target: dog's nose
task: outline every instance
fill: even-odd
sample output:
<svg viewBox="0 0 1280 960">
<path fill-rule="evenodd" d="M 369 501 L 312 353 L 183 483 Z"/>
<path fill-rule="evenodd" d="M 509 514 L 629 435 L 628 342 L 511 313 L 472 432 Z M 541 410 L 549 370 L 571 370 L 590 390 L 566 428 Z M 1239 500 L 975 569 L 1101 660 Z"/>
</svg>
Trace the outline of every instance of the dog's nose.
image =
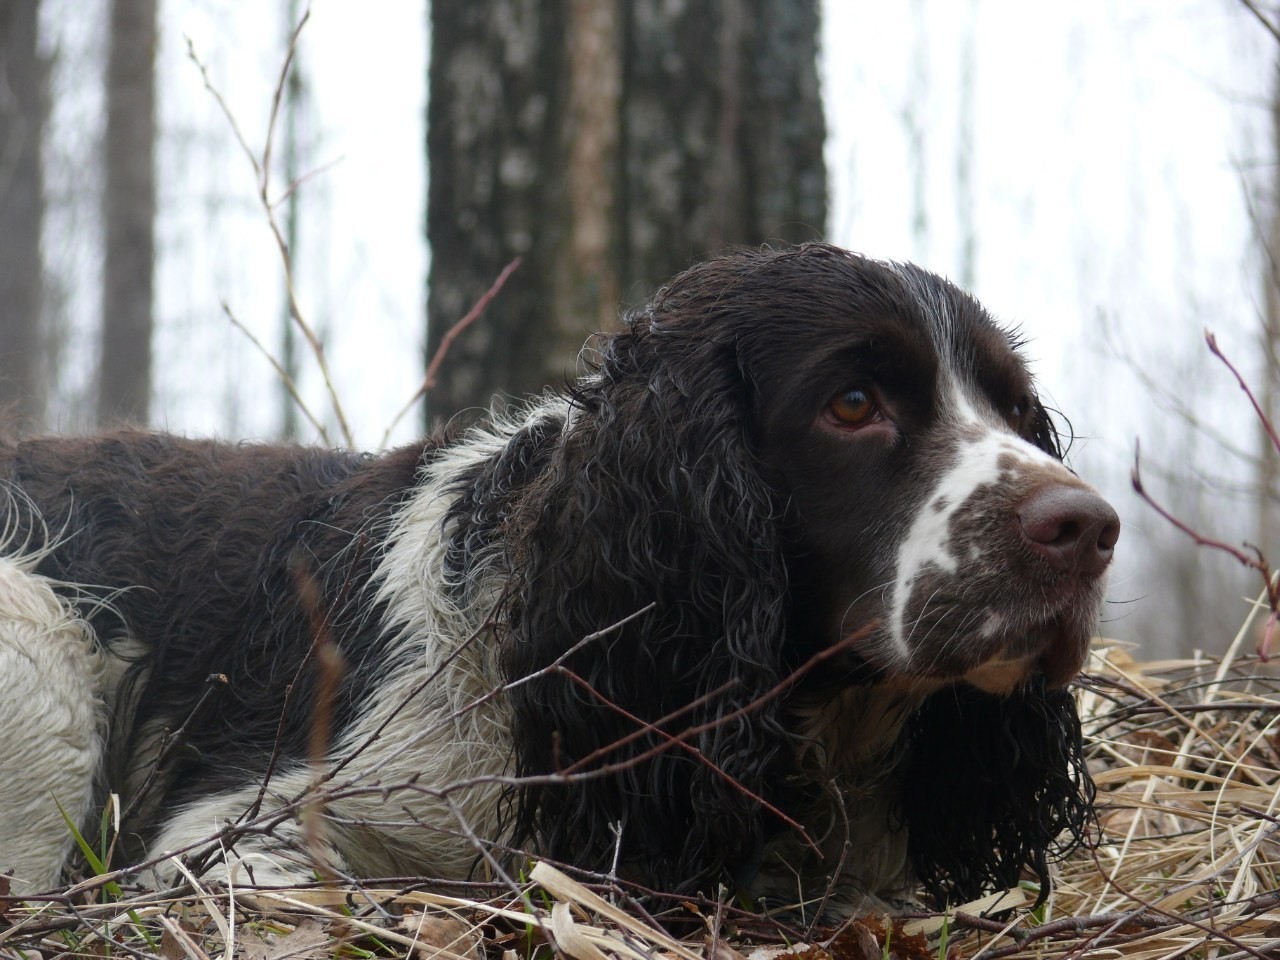
<svg viewBox="0 0 1280 960">
<path fill-rule="evenodd" d="M 1098 495 L 1088 490 L 1060 484 L 1051 484 L 1038 489 L 1018 507 L 1017 516 L 1024 540 L 1056 570 L 1091 578 L 1099 576 L 1110 562 L 1120 529 L 1119 519 L 1112 507 Z"/>
</svg>

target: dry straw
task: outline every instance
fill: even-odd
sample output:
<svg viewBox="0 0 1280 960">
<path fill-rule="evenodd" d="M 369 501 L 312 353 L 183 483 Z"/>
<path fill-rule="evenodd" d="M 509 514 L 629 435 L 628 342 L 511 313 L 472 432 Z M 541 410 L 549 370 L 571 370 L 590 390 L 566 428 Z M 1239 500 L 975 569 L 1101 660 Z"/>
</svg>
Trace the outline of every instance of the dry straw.
<svg viewBox="0 0 1280 960">
<path fill-rule="evenodd" d="M 872 917 L 835 929 L 803 924 L 794 914 L 776 918 L 755 917 L 732 904 L 642 897 L 613 883 L 585 885 L 546 863 L 535 864 L 518 891 L 429 881 L 389 888 L 332 882 L 294 890 L 228 889 L 191 877 L 187 887 L 168 896 L 148 894 L 103 901 L 102 886 L 83 882 L 58 897 L 25 903 L 0 898 L 0 957 L 72 955 L 273 960 L 297 956 L 413 956 L 460 960 L 562 956 L 578 960 L 735 960 L 795 955 L 805 959 L 950 958 L 1235 958 L 1280 956 L 1280 684 L 1274 668 L 1238 654 L 1253 637 L 1247 622 L 1225 657 L 1141 663 L 1119 644 L 1099 643 L 1078 691 L 1098 793 L 1098 843 L 1059 866 L 1057 885 L 1047 905 L 1032 913 L 1026 891 L 1014 891 L 941 914 L 922 914 L 903 920 Z"/>
</svg>

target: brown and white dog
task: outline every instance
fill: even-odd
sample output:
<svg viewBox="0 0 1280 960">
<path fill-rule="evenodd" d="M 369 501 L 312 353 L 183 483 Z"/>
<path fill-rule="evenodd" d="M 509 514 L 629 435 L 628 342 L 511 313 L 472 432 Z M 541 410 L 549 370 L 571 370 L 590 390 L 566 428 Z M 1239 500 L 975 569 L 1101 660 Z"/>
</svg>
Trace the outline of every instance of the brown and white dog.
<svg viewBox="0 0 1280 960">
<path fill-rule="evenodd" d="M 1084 662 L 1119 524 L 1111 507 L 1060 463 L 1057 437 L 1014 339 L 971 297 L 929 272 L 817 245 L 731 254 L 685 271 L 601 340 L 595 368 L 564 395 L 549 395 L 457 434 L 376 456 L 272 445 L 236 445 L 139 432 L 0 444 L 0 484 L 6 495 L 0 578 L 0 862 L 26 893 L 57 884 L 73 846 L 58 805 L 89 831 L 112 792 L 124 811 L 119 856 L 175 876 L 171 852 L 245 881 L 292 882 L 313 876 L 317 857 L 341 876 L 462 878 L 540 855 L 663 889 L 714 893 L 720 883 L 778 904 L 818 900 L 840 913 L 910 900 L 918 886 L 953 903 L 1032 872 L 1047 884 L 1047 858 L 1082 838 L 1093 800 L 1073 701 L 1065 686 Z M 322 793 L 324 828 L 309 837 L 300 824 L 303 801 Z"/>
</svg>

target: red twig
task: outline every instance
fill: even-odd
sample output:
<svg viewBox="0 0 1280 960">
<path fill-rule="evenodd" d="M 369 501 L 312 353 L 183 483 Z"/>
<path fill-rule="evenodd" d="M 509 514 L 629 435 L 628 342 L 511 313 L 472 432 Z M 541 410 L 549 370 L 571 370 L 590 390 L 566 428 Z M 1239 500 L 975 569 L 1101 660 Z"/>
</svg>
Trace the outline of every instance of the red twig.
<svg viewBox="0 0 1280 960">
<path fill-rule="evenodd" d="M 636 765 L 675 747 L 682 749 L 797 832 L 806 845 L 818 852 L 817 846 L 802 825 L 752 791 L 708 758 L 689 741 L 700 734 L 724 725 L 757 710 L 786 691 L 812 669 L 865 639 L 879 624 L 872 623 L 815 654 L 768 690 L 735 710 L 674 734 L 661 729 L 664 725 L 734 687 L 737 681 L 731 681 L 716 688 L 670 714 L 651 723 L 645 722 L 603 696 L 583 678 L 563 666 L 557 670 L 582 687 L 606 706 L 638 725 L 635 731 L 598 749 L 560 772 L 566 776 L 578 775 L 594 761 L 647 734 L 655 734 L 662 740 L 639 754 L 622 761 L 596 768 L 592 772 L 620 770 Z"/>
<path fill-rule="evenodd" d="M 1269 572 L 1269 567 L 1259 551 L 1254 547 L 1255 556 L 1251 556 L 1240 549 L 1225 542 L 1203 535 L 1158 503 L 1147 491 L 1140 475 L 1140 444 L 1136 443 L 1134 463 L 1131 473 L 1131 484 L 1136 493 L 1165 520 L 1192 539 L 1199 546 L 1204 546 L 1224 552 L 1233 557 L 1243 565 L 1261 572 L 1266 576 Z"/>
<path fill-rule="evenodd" d="M 1264 410 L 1249 386 L 1232 362 L 1223 354 L 1217 345 L 1215 336 L 1211 331 L 1205 330 L 1205 336 L 1206 342 L 1211 353 L 1225 365 L 1235 378 L 1239 386 L 1246 394 L 1277 452 L 1280 452 L 1280 438 L 1270 418 Z"/>
<path fill-rule="evenodd" d="M 1165 520 L 1191 538 L 1196 544 L 1223 552 L 1233 557 L 1244 566 L 1258 571 L 1262 578 L 1270 612 L 1265 625 L 1263 636 L 1256 647 L 1258 658 L 1265 663 L 1269 658 L 1273 638 L 1280 623 L 1280 591 L 1264 554 L 1258 547 L 1245 543 L 1245 550 L 1204 535 L 1176 517 L 1157 502 L 1146 490 L 1141 479 L 1139 468 L 1140 446 L 1135 444 L 1134 465 L 1131 474 L 1131 484 L 1136 493 Z M 1212 332 L 1205 330 L 1205 338 L 1209 351 L 1226 366 L 1246 395 L 1276 450 L 1280 453 L 1280 438 L 1272 421 L 1239 371 L 1220 349 Z"/>
<path fill-rule="evenodd" d="M 428 366 L 423 383 L 414 399 L 415 401 L 436 385 L 436 375 L 453 341 L 480 316 L 488 305 L 501 289 L 512 273 L 520 266 L 522 258 L 517 256 L 505 266 L 488 290 L 479 298 L 468 313 L 450 327 L 443 337 Z"/>
<path fill-rule="evenodd" d="M 555 776 L 568 783 L 589 773 L 593 778 L 629 769 L 673 748 L 681 749 L 730 785 L 797 832 L 804 843 L 817 853 L 822 852 L 800 823 L 756 793 L 709 758 L 699 749 L 687 741 L 693 736 L 726 722 L 732 715 L 672 734 L 660 729 L 658 725 L 682 714 L 732 688 L 737 681 L 729 681 L 700 698 L 652 724 L 647 723 L 624 708 L 605 697 L 584 679 L 566 668 L 561 667 L 558 671 L 581 686 L 604 705 L 641 727 L 637 731 L 594 752 L 591 756 L 610 753 L 621 744 L 645 733 L 655 733 L 662 741 L 634 756 L 587 770 L 583 770 L 585 758 L 563 769 Z M 758 707 L 765 698 L 752 702 Z"/>
<path fill-rule="evenodd" d="M 1280 595 L 1266 559 L 1258 548 L 1245 544 L 1254 552 L 1253 556 L 1236 547 L 1222 541 L 1203 535 L 1162 506 L 1147 492 L 1141 479 L 1139 467 L 1140 447 L 1135 443 L 1135 457 L 1131 477 L 1131 484 L 1136 493 L 1165 520 L 1192 539 L 1198 545 L 1221 551 L 1233 557 L 1244 566 L 1258 571 L 1262 577 L 1270 611 L 1264 630 L 1263 636 L 1255 649 L 1261 661 L 1268 662 L 1273 636 L 1280 621 Z"/>
<path fill-rule="evenodd" d="M 614 704 L 608 704 L 639 724 L 639 728 L 631 733 L 600 748 L 577 761 L 561 772 L 572 773 L 590 766 L 595 760 L 649 733 L 657 733 L 674 741 L 683 741 L 737 719 L 756 710 L 779 696 L 816 666 L 864 640 L 879 624 L 875 622 L 857 631 L 829 647 L 819 651 L 769 689 L 748 703 L 726 715 L 720 716 L 698 726 L 684 729 L 674 736 L 667 734 L 660 728 L 675 719 L 737 685 L 737 680 L 727 682 L 672 713 L 651 723 L 642 721 L 627 714 Z M 579 683 L 593 695 L 608 703 L 591 685 L 568 669 L 560 667 L 559 671 Z"/>
<path fill-rule="evenodd" d="M 522 258 L 518 256 L 506 265 L 489 288 L 475 303 L 467 313 L 447 330 L 429 363 L 421 385 L 405 405 L 393 419 L 383 435 L 381 446 L 385 448 L 394 429 L 404 417 L 437 383 L 437 374 L 447 353 L 454 341 L 462 332 L 479 318 L 488 305 L 500 291 L 509 277 L 521 264 Z"/>
</svg>

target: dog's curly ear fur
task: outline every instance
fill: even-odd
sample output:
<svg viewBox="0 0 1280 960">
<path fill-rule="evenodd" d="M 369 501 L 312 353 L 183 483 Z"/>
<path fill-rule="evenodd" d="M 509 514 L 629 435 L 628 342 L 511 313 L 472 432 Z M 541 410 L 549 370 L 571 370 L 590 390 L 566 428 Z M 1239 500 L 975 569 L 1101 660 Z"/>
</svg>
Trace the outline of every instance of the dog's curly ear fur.
<svg viewBox="0 0 1280 960">
<path fill-rule="evenodd" d="M 990 888 L 1002 889 L 1016 885 L 1026 867 L 1040 880 L 1041 901 L 1049 892 L 1048 857 L 1061 857 L 1089 838 L 1095 789 L 1085 766 L 1081 729 L 1072 694 L 1066 689 L 1045 689 L 1043 683 L 1035 682 L 1014 696 L 996 697 L 968 687 L 951 687 L 930 697 L 912 721 L 903 805 L 911 862 L 918 877 L 940 905 L 966 902 Z"/>
<path fill-rule="evenodd" d="M 544 853 L 605 870 L 612 864 L 619 825 L 622 875 L 674 889 L 715 882 L 720 874 L 754 855 L 761 841 L 757 797 L 785 738 L 773 701 L 730 716 L 774 688 L 779 678 L 787 589 L 774 496 L 760 478 L 747 431 L 748 400 L 734 345 L 680 323 L 678 305 L 632 315 L 627 330 L 603 341 L 598 373 L 578 386 L 565 436 L 508 519 L 516 587 L 508 601 L 503 667 L 509 681 L 536 674 L 588 636 L 645 611 L 569 656 L 562 670 L 549 671 L 510 690 L 518 772 L 523 778 L 562 771 L 583 774 L 574 786 L 524 786 L 515 796 L 515 842 L 531 841 Z M 676 744 L 669 739 L 693 728 L 698 731 Z M 638 877 L 627 864 L 643 865 Z"/>
</svg>

